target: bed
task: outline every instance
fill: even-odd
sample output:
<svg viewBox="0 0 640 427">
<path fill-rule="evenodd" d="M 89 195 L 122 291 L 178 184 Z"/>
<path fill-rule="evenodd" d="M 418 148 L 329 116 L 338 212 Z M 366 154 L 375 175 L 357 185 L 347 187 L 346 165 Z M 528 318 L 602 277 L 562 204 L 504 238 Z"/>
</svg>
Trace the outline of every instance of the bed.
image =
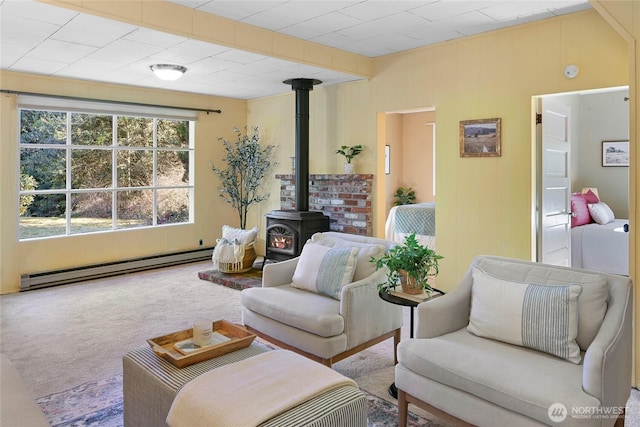
<svg viewBox="0 0 640 427">
<path fill-rule="evenodd" d="M 385 226 L 385 239 L 388 240 L 402 243 L 406 237 L 415 232 L 418 242 L 432 249 L 435 249 L 435 202 L 424 203 L 396 206 L 392 207 L 387 218 Z"/>
<path fill-rule="evenodd" d="M 628 225 L 628 219 L 616 219 L 606 224 L 591 223 L 571 228 L 571 267 L 582 268 L 616 274 L 625 275 L 629 274 L 628 262 L 629 258 L 629 240 Z"/>
</svg>

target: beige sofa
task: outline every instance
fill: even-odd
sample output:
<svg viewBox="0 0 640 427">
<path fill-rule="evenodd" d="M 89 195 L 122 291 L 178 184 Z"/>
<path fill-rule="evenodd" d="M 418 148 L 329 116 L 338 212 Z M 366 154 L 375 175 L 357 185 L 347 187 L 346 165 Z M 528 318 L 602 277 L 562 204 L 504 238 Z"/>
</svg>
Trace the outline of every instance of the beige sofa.
<svg viewBox="0 0 640 427">
<path fill-rule="evenodd" d="M 18 373 L 14 365 L 6 355 L 0 353 L 0 426 L 21 426 L 38 427 L 50 425 L 37 404 L 30 394 Z"/>
<path fill-rule="evenodd" d="M 399 345 L 395 379 L 399 392 L 398 401 L 401 427 L 406 425 L 407 402 L 416 404 L 437 415 L 479 426 L 521 426 L 548 425 L 571 426 L 612 426 L 620 420 L 631 390 L 632 348 L 632 282 L 628 277 L 490 256 L 480 256 L 474 260 L 466 276 L 454 290 L 442 297 L 420 304 L 417 309 L 417 327 L 414 339 L 406 340 Z"/>
</svg>

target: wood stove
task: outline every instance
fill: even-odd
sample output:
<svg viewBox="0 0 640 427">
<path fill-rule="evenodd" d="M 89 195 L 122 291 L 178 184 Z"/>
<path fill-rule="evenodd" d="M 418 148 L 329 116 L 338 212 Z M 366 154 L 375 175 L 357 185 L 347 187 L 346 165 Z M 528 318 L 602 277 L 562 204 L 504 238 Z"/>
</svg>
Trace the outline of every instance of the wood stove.
<svg viewBox="0 0 640 427">
<path fill-rule="evenodd" d="M 329 217 L 324 215 L 320 212 L 309 211 L 305 212 L 297 211 L 273 211 L 266 215 L 267 221 L 266 235 L 267 243 L 267 249 L 265 259 L 279 261 L 289 259 L 299 255 L 305 242 L 316 232 L 323 232 L 329 230 Z"/>
<path fill-rule="evenodd" d="M 298 78 L 284 81 L 285 84 L 290 84 L 296 93 L 295 166 L 295 211 L 281 210 L 274 210 L 267 215 L 265 263 L 269 260 L 281 261 L 299 256 L 305 243 L 314 233 L 319 232 L 329 231 L 329 217 L 318 211 L 309 211 L 308 207 L 309 203 L 309 91 L 313 90 L 313 86 L 322 82 L 318 80 Z"/>
</svg>

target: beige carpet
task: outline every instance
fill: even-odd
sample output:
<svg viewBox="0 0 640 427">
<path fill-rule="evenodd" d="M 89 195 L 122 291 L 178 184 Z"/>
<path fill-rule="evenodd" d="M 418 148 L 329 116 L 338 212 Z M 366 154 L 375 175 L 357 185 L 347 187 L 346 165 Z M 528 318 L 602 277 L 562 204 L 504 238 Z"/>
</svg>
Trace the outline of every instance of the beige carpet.
<svg viewBox="0 0 640 427">
<path fill-rule="evenodd" d="M 0 350 L 13 361 L 35 398 L 66 390 L 89 381 L 106 380 L 122 372 L 122 355 L 128 351 L 147 344 L 146 339 L 189 328 L 195 318 L 225 319 L 237 323 L 241 323 L 240 291 L 197 278 L 199 272 L 210 267 L 209 261 L 68 285 L 0 296 Z M 389 340 L 335 364 L 335 370 L 355 380 L 361 388 L 388 401 L 395 402 L 388 394 L 388 387 L 393 381 L 393 339 Z M 428 414 L 415 408 L 414 412 L 426 418 L 435 419 Z M 409 313 L 407 309 L 405 323 L 409 322 Z M 402 331 L 408 336 L 408 328 Z"/>
<path fill-rule="evenodd" d="M 146 339 L 189 328 L 195 318 L 225 319 L 240 324 L 239 291 L 199 279 L 197 273 L 210 267 L 210 263 L 204 262 L 63 286 L 0 296 L 0 350 L 12 359 L 34 397 L 50 395 L 90 381 L 105 380 L 122 373 L 122 355 L 129 350 L 146 345 Z M 362 389 L 394 403 L 386 390 L 393 381 L 393 343 L 390 339 L 333 365 L 337 371 L 355 380 Z M 625 426 L 640 426 L 640 393 L 635 389 L 629 402 L 632 406 Z M 405 325 L 409 325 L 409 309 L 405 307 Z M 403 327 L 403 339 L 408 337 L 409 327 Z M 433 419 L 429 414 L 415 410 L 421 416 Z"/>
</svg>

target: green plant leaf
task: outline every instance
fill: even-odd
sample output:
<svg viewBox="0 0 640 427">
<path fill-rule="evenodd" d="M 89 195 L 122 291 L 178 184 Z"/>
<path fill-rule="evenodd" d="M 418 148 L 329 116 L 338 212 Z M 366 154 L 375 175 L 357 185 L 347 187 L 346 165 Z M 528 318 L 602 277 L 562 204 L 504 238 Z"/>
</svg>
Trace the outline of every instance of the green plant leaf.
<svg viewBox="0 0 640 427">
<path fill-rule="evenodd" d="M 421 288 L 431 291 L 431 287 L 428 282 L 430 277 L 436 277 L 439 272 L 439 262 L 443 257 L 431 249 L 426 246 L 421 245 L 416 238 L 415 233 L 406 237 L 403 244 L 395 246 L 384 254 L 378 257 L 372 257 L 369 261 L 375 264 L 377 270 L 386 268 L 387 274 L 387 281 L 378 285 L 379 290 L 387 292 L 392 288 L 400 284 L 400 277 L 399 270 L 404 270 L 417 281 Z"/>
</svg>

